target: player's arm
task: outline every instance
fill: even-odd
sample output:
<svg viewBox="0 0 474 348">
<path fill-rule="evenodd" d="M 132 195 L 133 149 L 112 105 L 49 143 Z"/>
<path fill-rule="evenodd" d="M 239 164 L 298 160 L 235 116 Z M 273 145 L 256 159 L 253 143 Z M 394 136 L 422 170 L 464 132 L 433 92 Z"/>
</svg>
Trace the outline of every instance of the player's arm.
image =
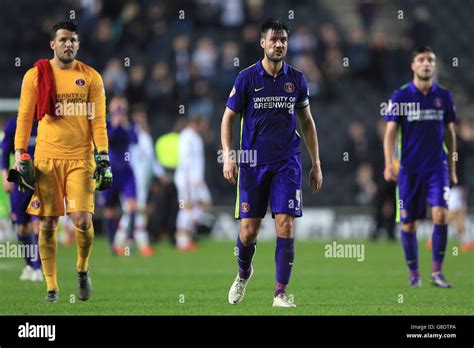
<svg viewBox="0 0 474 348">
<path fill-rule="evenodd" d="M 227 106 L 222 117 L 221 128 L 221 141 L 223 154 L 223 175 L 230 183 L 235 184 L 237 176 L 237 167 L 235 162 L 232 157 L 231 153 L 232 147 L 232 134 L 233 122 L 235 118 L 238 114 L 228 107 Z"/>
<path fill-rule="evenodd" d="M 95 71 L 93 72 L 89 94 L 89 103 L 94 106 L 91 110 L 95 110 L 94 114 L 89 116 L 89 120 L 92 132 L 93 141 L 97 151 L 97 155 L 95 156 L 96 164 L 96 169 L 93 176 L 96 180 L 96 189 L 100 191 L 106 190 L 111 186 L 113 178 L 108 153 L 108 141 L 106 125 L 106 98 L 102 80 L 99 74 Z"/>
<path fill-rule="evenodd" d="M 450 183 L 451 187 L 457 184 L 458 182 L 456 171 L 456 166 L 455 155 L 457 150 L 456 147 L 456 136 L 454 124 L 455 123 L 451 122 L 446 124 L 445 129 L 445 143 L 448 150 L 449 175 L 450 179 Z"/>
<path fill-rule="evenodd" d="M 310 109 L 309 105 L 303 108 L 297 108 L 296 111 L 298 118 L 300 122 L 302 135 L 305 143 L 310 155 L 312 163 L 312 167 L 310 173 L 310 186 L 313 192 L 319 192 L 321 188 L 323 182 L 323 178 L 321 168 L 319 156 L 319 149 L 317 133 L 316 127 Z"/>
<path fill-rule="evenodd" d="M 386 127 L 383 144 L 384 148 L 385 167 L 384 172 L 384 177 L 386 181 L 391 181 L 395 182 L 397 180 L 397 176 L 396 171 L 394 165 L 394 160 L 393 156 L 394 152 L 395 140 L 398 129 L 398 123 L 394 121 L 388 121 Z"/>
<path fill-rule="evenodd" d="M 100 76 L 95 70 L 92 76 L 89 94 L 89 102 L 93 106 L 94 114 L 89 116 L 93 140 L 98 153 L 108 153 L 108 141 L 106 125 L 106 100 L 104 87 Z"/>
<path fill-rule="evenodd" d="M 19 162 L 21 154 L 27 151 L 35 114 L 35 110 L 37 102 L 37 93 L 35 85 L 35 81 L 37 80 L 37 68 L 33 68 L 28 70 L 23 79 L 21 90 L 20 100 L 18 112 L 17 124 L 14 143 L 15 153 L 15 169 L 19 171 Z"/>
</svg>

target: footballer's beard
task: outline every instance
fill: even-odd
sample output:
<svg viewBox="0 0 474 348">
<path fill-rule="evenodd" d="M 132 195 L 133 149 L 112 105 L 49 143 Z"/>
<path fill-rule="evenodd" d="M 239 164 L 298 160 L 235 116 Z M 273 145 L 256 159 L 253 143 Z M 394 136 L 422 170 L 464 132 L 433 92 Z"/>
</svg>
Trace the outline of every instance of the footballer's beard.
<svg viewBox="0 0 474 348">
<path fill-rule="evenodd" d="M 69 63 L 73 62 L 76 57 L 77 53 L 73 53 L 69 55 L 63 54 L 58 54 L 58 60 L 65 64 L 69 64 Z"/>
<path fill-rule="evenodd" d="M 266 58 L 275 63 L 279 63 L 280 62 L 284 59 L 285 55 L 285 51 L 283 50 L 282 49 L 282 54 L 279 56 L 276 55 L 276 51 L 271 51 L 267 53 L 266 54 Z"/>
<path fill-rule="evenodd" d="M 428 81 L 432 79 L 434 74 L 433 72 L 428 72 L 430 73 L 417 73 L 416 75 L 419 80 L 424 81 Z"/>
</svg>

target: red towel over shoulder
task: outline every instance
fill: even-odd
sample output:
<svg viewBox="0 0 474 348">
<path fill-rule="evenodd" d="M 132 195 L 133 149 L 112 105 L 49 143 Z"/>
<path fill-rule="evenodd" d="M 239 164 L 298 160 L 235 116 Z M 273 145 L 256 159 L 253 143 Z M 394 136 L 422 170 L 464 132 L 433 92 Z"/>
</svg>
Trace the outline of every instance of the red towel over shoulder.
<svg viewBox="0 0 474 348">
<path fill-rule="evenodd" d="M 33 65 L 37 67 L 38 71 L 37 98 L 36 115 L 38 122 L 47 114 L 51 115 L 55 115 L 56 95 L 56 88 L 55 84 L 54 75 L 48 59 L 41 59 L 37 61 Z"/>
</svg>

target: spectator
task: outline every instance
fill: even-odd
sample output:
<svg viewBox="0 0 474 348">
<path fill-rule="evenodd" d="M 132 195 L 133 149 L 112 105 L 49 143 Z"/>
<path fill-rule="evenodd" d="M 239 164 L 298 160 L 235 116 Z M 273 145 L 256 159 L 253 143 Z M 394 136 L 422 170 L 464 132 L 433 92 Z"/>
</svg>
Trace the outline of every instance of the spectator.
<svg viewBox="0 0 474 348">
<path fill-rule="evenodd" d="M 239 69 L 240 65 L 240 57 L 239 59 L 240 48 L 238 44 L 234 41 L 225 41 L 222 46 L 222 56 L 220 62 L 220 70 L 219 77 L 216 82 L 219 84 L 223 91 L 228 92 L 232 88 L 234 81 L 236 72 L 243 69 Z"/>
<path fill-rule="evenodd" d="M 370 34 L 377 15 L 377 8 L 375 2 L 372 0 L 364 0 L 359 3 L 358 9 L 359 15 L 363 24 L 366 34 Z"/>
<path fill-rule="evenodd" d="M 243 0 L 228 0 L 220 3 L 221 7 L 220 20 L 221 25 L 226 28 L 234 28 L 238 27 L 244 23 L 245 17 Z"/>
<path fill-rule="evenodd" d="M 383 91 L 386 91 L 388 86 L 388 72 L 390 71 L 391 67 L 390 53 L 388 45 L 385 34 L 382 32 L 377 32 L 373 34 L 372 40 L 370 46 L 370 62 L 369 66 L 368 75 L 375 87 Z"/>
<path fill-rule="evenodd" d="M 315 62 L 313 55 L 309 54 L 303 54 L 294 59 L 294 64 L 296 68 L 300 70 L 305 72 L 305 75 L 307 79 L 309 95 L 311 97 L 319 96 L 322 82 L 322 75 Z"/>
<path fill-rule="evenodd" d="M 173 95 L 175 86 L 174 81 L 169 72 L 169 63 L 162 61 L 158 61 L 152 68 L 151 78 L 146 83 L 146 91 L 147 99 L 149 102 L 149 107 L 152 113 L 160 111 L 171 113 L 176 111 L 176 105 L 173 104 Z"/>
<path fill-rule="evenodd" d="M 212 40 L 208 37 L 203 37 L 198 40 L 195 51 L 192 56 L 192 62 L 197 76 L 209 78 L 213 77 L 216 71 L 216 65 L 218 56 L 216 48 Z"/>
<path fill-rule="evenodd" d="M 432 45 L 433 38 L 436 34 L 435 29 L 431 24 L 431 15 L 429 11 L 426 7 L 422 6 L 418 6 L 414 12 L 414 19 L 412 24 L 410 33 L 416 47 L 426 45 Z"/>
<path fill-rule="evenodd" d="M 367 71 L 369 63 L 369 49 L 364 32 L 360 29 L 362 28 L 356 26 L 352 28 L 349 32 L 349 40 L 347 50 L 347 55 L 349 59 L 349 65 L 352 76 L 357 77 L 364 77 L 364 75 Z"/>
<path fill-rule="evenodd" d="M 314 34 L 309 26 L 304 23 L 296 28 L 295 32 L 292 33 L 291 40 L 289 40 L 289 51 L 294 58 L 294 59 L 298 59 L 299 56 L 303 54 L 312 54 L 315 52 L 317 45 L 317 40 Z"/>
<path fill-rule="evenodd" d="M 127 86 L 128 80 L 127 74 L 124 70 L 123 64 L 120 60 L 116 58 L 111 58 L 106 65 L 105 70 L 103 74 L 103 80 L 106 91 L 114 96 L 118 96 L 123 94 Z"/>
<path fill-rule="evenodd" d="M 355 203 L 359 205 L 369 205 L 373 203 L 377 191 L 377 187 L 373 179 L 373 169 L 370 163 L 364 162 L 357 167 L 355 179 L 354 192 L 353 190 L 354 195 Z"/>
<path fill-rule="evenodd" d="M 354 169 L 359 167 L 361 164 L 369 161 L 369 142 L 367 137 L 365 125 L 358 121 L 352 121 L 347 128 L 347 138 L 345 148 L 345 152 L 348 154 L 350 167 Z"/>
<path fill-rule="evenodd" d="M 129 82 L 126 91 L 126 96 L 128 100 L 131 105 L 137 104 L 141 104 L 146 103 L 145 80 L 145 76 L 146 72 L 144 64 L 134 64 L 130 69 Z"/>
</svg>

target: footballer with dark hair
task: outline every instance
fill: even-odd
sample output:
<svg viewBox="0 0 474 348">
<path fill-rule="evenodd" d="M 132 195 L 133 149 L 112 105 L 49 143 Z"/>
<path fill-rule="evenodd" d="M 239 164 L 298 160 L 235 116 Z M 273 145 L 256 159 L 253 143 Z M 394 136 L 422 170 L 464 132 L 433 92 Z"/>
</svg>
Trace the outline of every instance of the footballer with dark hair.
<svg viewBox="0 0 474 348">
<path fill-rule="evenodd" d="M 79 34 L 76 24 L 69 21 L 54 24 L 50 46 L 55 56 L 51 59 L 41 59 L 36 62 L 34 67 L 28 70 L 23 78 L 15 137 L 15 168 L 20 171 L 20 157 L 27 150 L 34 118 L 38 119 L 38 126 L 34 164 L 34 192 L 27 210 L 28 214 L 38 216 L 40 220 L 38 244 L 47 288 L 46 302 L 57 302 L 59 288 L 57 280 L 56 263 L 58 218 L 66 213 L 71 216 L 74 225 L 77 244 L 77 256 L 78 296 L 80 300 L 87 300 L 91 297 L 92 286 L 89 274 L 89 261 L 94 235 L 92 216 L 94 212 L 94 194 L 96 189 L 103 190 L 111 186 L 112 174 L 108 158 L 108 142 L 105 118 L 105 93 L 101 76 L 96 70 L 76 59 L 79 48 Z M 94 162 L 94 146 L 97 153 Z"/>
<path fill-rule="evenodd" d="M 294 258 L 294 233 L 293 229 L 294 217 L 302 217 L 302 167 L 299 148 L 301 137 L 297 130 L 295 114 L 299 118 L 302 134 L 311 158 L 312 166 L 309 175 L 311 189 L 315 192 L 320 190 L 323 181 L 320 163 L 316 128 L 310 111 L 307 82 L 303 73 L 288 65 L 284 60 L 287 52 L 289 30 L 285 24 L 277 20 L 269 19 L 261 27 L 260 45 L 263 50 L 263 59 L 240 72 L 230 93 L 223 116 L 221 127 L 221 138 L 224 157 L 223 175 L 230 182 L 237 185 L 237 196 L 235 210 L 235 217 L 240 220 L 240 232 L 237 239 L 238 261 L 238 273 L 229 291 L 228 298 L 230 304 L 239 304 L 244 297 L 246 287 L 254 272 L 252 261 L 256 248 L 256 241 L 261 219 L 265 216 L 269 198 L 277 236 L 275 257 L 276 269 L 276 287 L 273 300 L 273 307 L 296 307 L 292 300 L 286 296 L 286 289 L 290 279 Z M 232 143 L 232 122 L 239 113 L 241 117 L 240 148 L 237 156 L 233 156 Z"/>
<path fill-rule="evenodd" d="M 441 272 L 446 250 L 448 233 L 448 198 L 450 187 L 458 182 L 454 157 L 456 150 L 456 138 L 454 124 L 456 120 L 456 112 L 451 92 L 434 82 L 434 76 L 436 68 L 436 55 L 430 47 L 425 46 L 414 49 L 411 58 L 411 68 L 413 72 L 413 80 L 399 88 L 391 98 L 391 108 L 385 117 L 387 124 L 384 140 L 385 167 L 384 176 L 386 181 L 398 181 L 397 220 L 402 222 L 401 239 L 406 261 L 409 269 L 410 287 L 421 287 L 421 279 L 418 267 L 418 245 L 416 235 L 418 221 L 426 216 L 426 201 L 431 207 L 434 227 L 432 237 L 432 266 L 431 281 L 436 287 L 449 288 L 452 286 Z M 395 169 L 393 159 L 395 138 L 399 130 L 399 148 L 400 164 L 398 174 Z M 417 106 L 406 113 L 401 112 L 403 103 Z"/>
</svg>

